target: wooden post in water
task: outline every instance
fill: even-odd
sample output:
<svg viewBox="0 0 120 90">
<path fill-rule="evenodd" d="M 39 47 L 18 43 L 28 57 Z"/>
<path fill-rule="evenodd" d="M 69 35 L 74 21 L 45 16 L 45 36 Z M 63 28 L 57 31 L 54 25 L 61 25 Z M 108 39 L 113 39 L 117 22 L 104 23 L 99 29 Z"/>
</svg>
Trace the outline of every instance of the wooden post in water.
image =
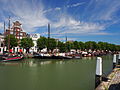
<svg viewBox="0 0 120 90">
<path fill-rule="evenodd" d="M 116 54 L 114 54 L 113 59 L 113 70 L 116 66 L 117 61 L 116 58 Z"/>
<path fill-rule="evenodd" d="M 95 88 L 101 83 L 102 79 L 102 58 L 101 57 L 97 57 L 96 72 L 95 79 Z"/>
</svg>

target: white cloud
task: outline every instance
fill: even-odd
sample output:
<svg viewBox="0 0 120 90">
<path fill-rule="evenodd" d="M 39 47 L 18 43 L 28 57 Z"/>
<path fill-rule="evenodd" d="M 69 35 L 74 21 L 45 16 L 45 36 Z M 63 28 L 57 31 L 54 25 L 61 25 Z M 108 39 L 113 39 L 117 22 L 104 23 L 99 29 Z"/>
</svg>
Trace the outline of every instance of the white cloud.
<svg viewBox="0 0 120 90">
<path fill-rule="evenodd" d="M 104 33 L 103 30 L 104 30 L 106 26 L 104 25 L 99 24 L 99 23 L 84 22 L 80 21 L 82 22 L 76 20 L 69 16 L 64 17 L 62 16 L 58 22 L 54 23 L 52 23 L 52 27 L 57 29 L 56 30 L 56 31 L 52 33 L 55 34 L 67 34 L 65 33 L 74 34 L 80 34 L 78 35 L 83 34 L 96 34 L 99 35 L 97 34 L 104 35 L 108 33 Z"/>
<path fill-rule="evenodd" d="M 79 25 L 80 23 L 80 21 L 77 21 L 73 19 L 69 16 L 63 16 L 59 18 L 61 19 L 57 22 L 51 24 L 54 24 L 52 26 L 56 28 L 60 27 L 64 27 L 74 25 Z"/>
<path fill-rule="evenodd" d="M 29 1 L 26 1 L 22 0 L 24 1 L 18 0 L 20 1 L 16 0 L 10 0 L 12 1 L 7 0 L 9 1 L 9 5 L 8 2 L 4 2 L 4 4 L 2 5 L 6 5 L 7 3 L 7 7 L 5 6 L 3 6 L 2 10 L 4 7 L 4 11 L 8 12 L 9 14 L 9 12 L 14 15 L 11 15 L 15 17 L 11 17 L 12 19 L 12 21 L 18 20 L 22 23 L 23 27 L 23 29 L 27 32 L 34 32 L 36 27 L 48 26 L 47 25 L 47 24 L 49 21 L 44 14 L 43 10 L 43 6 L 40 2 L 37 6 L 36 4 L 38 3 L 35 2 L 29 3 Z"/>
<path fill-rule="evenodd" d="M 49 13 L 47 12 L 58 11 L 62 9 L 59 7 L 55 7 L 57 8 L 51 8 L 43 11 L 43 13 Z"/>
<path fill-rule="evenodd" d="M 44 10 L 43 13 L 45 13 L 53 11 L 53 9 L 51 7 L 50 9 Z"/>
<path fill-rule="evenodd" d="M 60 7 L 56 7 L 55 10 L 61 10 L 61 8 Z"/>
<path fill-rule="evenodd" d="M 83 11 L 83 15 L 84 17 L 88 17 L 89 20 L 100 20 L 103 21 L 101 20 L 107 21 L 111 21 L 115 20 L 117 16 L 116 15 L 117 12 L 120 8 L 120 1 L 118 0 L 98 0 L 94 1 L 96 0 L 91 0 L 89 4 L 88 2 L 88 5 L 86 7 L 84 13 Z M 90 16 L 87 16 L 88 15 Z"/>
<path fill-rule="evenodd" d="M 45 13 L 51 12 L 54 11 L 58 11 L 64 8 L 62 7 L 54 7 L 56 8 L 52 8 L 42 11 Z M 80 2 L 82 3 L 77 3 L 65 6 L 68 8 L 76 7 L 84 4 L 86 2 Z"/>
<path fill-rule="evenodd" d="M 0 23 L 0 30 L 3 30 L 3 23 Z"/>
<path fill-rule="evenodd" d="M 82 3 L 77 3 L 69 5 L 67 5 L 67 8 L 74 7 L 76 7 L 84 4 L 86 2 L 80 2 Z"/>
<path fill-rule="evenodd" d="M 1 9 L 0 13 L 2 17 L 5 17 L 4 13 L 1 11 L 4 11 L 8 13 L 11 13 L 13 17 L 12 16 L 12 21 L 18 20 L 22 23 L 23 27 L 23 29 L 27 32 L 35 32 L 37 27 L 40 27 L 47 26 L 47 23 L 51 23 L 52 27 L 56 30 L 55 31 L 51 33 L 56 34 L 62 34 L 69 33 L 73 35 L 77 34 L 82 35 L 90 34 L 97 35 L 105 35 L 109 33 L 104 32 L 104 29 L 114 23 L 116 23 L 116 21 L 111 21 L 113 22 L 108 24 L 104 23 L 100 24 L 99 22 L 92 22 L 92 20 L 111 20 L 113 19 L 113 15 L 118 9 L 116 8 L 120 6 L 120 4 L 117 0 L 112 3 L 109 1 L 113 1 L 111 0 L 97 0 L 97 2 L 93 2 L 96 0 L 91 0 L 90 4 L 88 4 L 87 8 L 86 8 L 84 13 L 85 15 L 89 15 L 88 18 L 89 18 L 88 21 L 83 21 L 74 19 L 74 16 L 72 17 L 65 12 L 63 10 L 62 15 L 59 15 L 58 18 L 54 18 L 57 20 L 53 21 L 52 21 L 46 17 L 48 11 L 49 12 L 59 11 L 64 8 L 62 7 L 58 7 L 47 9 L 45 9 L 45 6 L 41 3 L 43 2 L 36 2 L 36 0 L 32 0 L 32 3 L 29 2 L 29 0 L 0 0 L 0 4 L 1 2 L 2 4 L 0 7 Z M 65 8 L 70 8 L 79 6 L 84 4 L 86 2 L 81 2 L 83 3 L 76 3 L 69 5 L 65 6 Z M 92 5 L 93 7 L 93 3 L 96 3 L 94 8 L 91 11 L 89 10 Z M 101 8 L 102 4 L 104 7 L 104 9 Z M 0 28 L 2 28 L 1 24 L 0 23 Z M 46 32 L 42 33 L 45 34 L 46 34 Z M 90 14 L 90 15 L 88 14 L 89 12 Z M 57 22 L 54 21 L 58 20 L 57 21 Z"/>
</svg>

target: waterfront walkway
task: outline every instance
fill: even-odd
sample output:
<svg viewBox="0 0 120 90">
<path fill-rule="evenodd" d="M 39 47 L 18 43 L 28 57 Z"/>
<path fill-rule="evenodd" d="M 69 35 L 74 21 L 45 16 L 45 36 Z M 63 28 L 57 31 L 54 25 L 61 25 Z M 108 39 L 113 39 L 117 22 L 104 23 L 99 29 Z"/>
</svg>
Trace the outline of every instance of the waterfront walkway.
<svg viewBox="0 0 120 90">
<path fill-rule="evenodd" d="M 97 90 L 120 90 L 120 69 L 118 68 L 114 69 L 113 71 L 108 77 L 109 80 L 106 82 L 103 81 L 96 89 Z"/>
</svg>

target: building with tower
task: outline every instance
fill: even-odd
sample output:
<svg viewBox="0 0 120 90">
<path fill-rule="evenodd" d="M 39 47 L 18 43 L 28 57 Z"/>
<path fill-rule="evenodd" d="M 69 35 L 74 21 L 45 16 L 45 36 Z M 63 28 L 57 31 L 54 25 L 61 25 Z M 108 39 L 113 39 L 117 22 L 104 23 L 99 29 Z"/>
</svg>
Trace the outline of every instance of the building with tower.
<svg viewBox="0 0 120 90">
<path fill-rule="evenodd" d="M 27 36 L 26 32 L 23 31 L 21 25 L 22 25 L 19 21 L 15 21 L 14 23 L 13 21 L 13 24 L 11 28 L 9 29 L 10 28 L 6 29 L 5 36 L 6 34 L 6 36 L 10 34 L 12 34 L 19 40 Z"/>
<path fill-rule="evenodd" d="M 15 52 L 19 52 L 20 48 L 21 50 L 20 45 L 20 40 L 23 38 L 28 37 L 32 38 L 34 45 L 34 46 L 30 48 L 30 52 L 37 52 L 37 48 L 38 50 L 37 45 L 37 41 L 40 37 L 40 34 L 32 34 L 28 35 L 27 33 L 23 31 L 22 26 L 22 24 L 18 21 L 13 22 L 11 27 L 10 24 L 10 17 L 9 20 L 8 27 L 6 30 L 5 26 L 5 22 L 4 25 L 4 33 L 2 34 L 0 34 L 0 53 L 4 53 L 2 52 L 5 51 L 10 50 L 10 40 L 8 40 L 8 44 L 6 47 L 4 40 L 5 37 L 11 34 L 15 36 L 16 39 L 17 37 L 18 41 L 18 46 L 14 48 Z M 23 49 L 23 53 L 24 52 L 27 50 Z"/>
<path fill-rule="evenodd" d="M 1 36 L 0 34 L 0 41 L 1 39 L 0 46 L 0 53 L 3 53 L 3 51 L 6 51 L 6 47 L 9 51 L 10 49 L 10 40 L 8 40 L 8 44 L 9 45 L 5 46 L 4 38 L 9 35 L 11 34 L 15 36 L 15 38 L 19 39 L 18 40 L 18 44 L 20 43 L 20 39 L 27 37 L 26 31 L 25 33 L 22 28 L 22 24 L 18 21 L 13 22 L 12 26 L 10 26 L 10 16 L 9 19 L 8 27 L 6 30 L 5 26 L 5 22 L 4 25 L 4 32 Z M 19 52 L 20 48 L 19 45 L 16 47 L 15 48 L 15 52 Z M 3 50 L 3 48 L 4 48 L 4 49 Z"/>
</svg>

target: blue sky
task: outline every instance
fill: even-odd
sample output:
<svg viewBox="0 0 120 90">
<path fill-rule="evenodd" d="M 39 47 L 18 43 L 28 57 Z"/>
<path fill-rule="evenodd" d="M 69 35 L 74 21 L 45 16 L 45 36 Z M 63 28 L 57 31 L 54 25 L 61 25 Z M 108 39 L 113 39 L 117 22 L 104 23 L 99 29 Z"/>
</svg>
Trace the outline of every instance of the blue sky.
<svg viewBox="0 0 120 90">
<path fill-rule="evenodd" d="M 86 41 L 103 41 L 116 44 L 120 44 L 120 0 L 0 0 L 0 32 L 3 32 L 3 24 L 4 20 L 7 24 L 8 23 L 8 17 L 11 16 L 11 20 L 12 22 L 18 20 L 22 23 L 22 26 L 23 30 L 29 33 L 39 33 L 43 36 L 47 36 L 47 24 L 50 23 L 51 25 L 51 37 L 56 38 L 57 38 L 64 41 L 65 40 L 65 36 L 69 36 L 68 37 L 69 40 Z M 5 26 L 8 27 L 7 25 Z"/>
</svg>

